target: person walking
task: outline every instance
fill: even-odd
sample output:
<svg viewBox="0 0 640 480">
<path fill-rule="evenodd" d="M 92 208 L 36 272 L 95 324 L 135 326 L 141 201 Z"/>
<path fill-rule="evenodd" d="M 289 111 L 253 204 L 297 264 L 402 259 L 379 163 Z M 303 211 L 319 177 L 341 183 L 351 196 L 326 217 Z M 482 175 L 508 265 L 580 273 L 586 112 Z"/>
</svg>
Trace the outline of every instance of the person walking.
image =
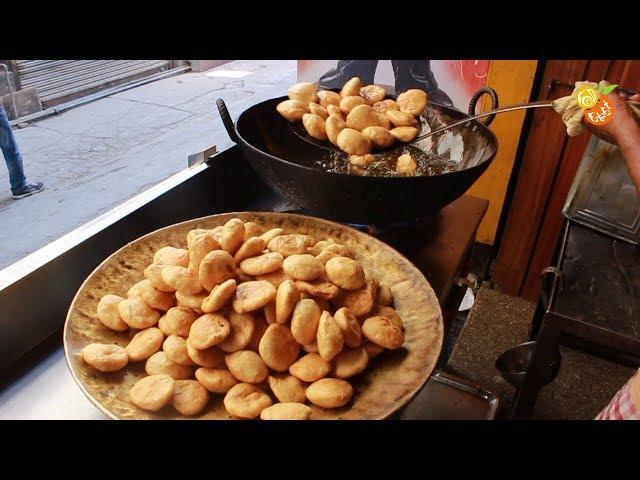
<svg viewBox="0 0 640 480">
<path fill-rule="evenodd" d="M 12 198 L 19 199 L 41 192 L 45 186 L 42 182 L 31 182 L 25 177 L 22 158 L 7 115 L 4 107 L 0 104 L 0 146 L 8 169 L 12 195 Z"/>
</svg>

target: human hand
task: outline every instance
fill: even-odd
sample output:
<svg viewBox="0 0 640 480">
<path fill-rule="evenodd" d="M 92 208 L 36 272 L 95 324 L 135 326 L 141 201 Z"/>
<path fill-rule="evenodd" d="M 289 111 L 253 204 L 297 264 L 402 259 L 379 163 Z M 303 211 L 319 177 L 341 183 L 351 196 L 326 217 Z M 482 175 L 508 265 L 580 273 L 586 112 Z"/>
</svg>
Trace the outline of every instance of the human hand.
<svg viewBox="0 0 640 480">
<path fill-rule="evenodd" d="M 583 117 L 583 123 L 589 131 L 598 137 L 612 144 L 618 144 L 620 139 L 627 135 L 640 133 L 640 121 L 637 116 L 625 102 L 630 101 L 640 102 L 640 94 L 636 94 L 631 97 L 618 93 L 614 92 L 605 96 L 606 100 L 614 106 L 615 110 L 613 117 L 606 125 L 598 126 L 594 125 Z"/>
</svg>

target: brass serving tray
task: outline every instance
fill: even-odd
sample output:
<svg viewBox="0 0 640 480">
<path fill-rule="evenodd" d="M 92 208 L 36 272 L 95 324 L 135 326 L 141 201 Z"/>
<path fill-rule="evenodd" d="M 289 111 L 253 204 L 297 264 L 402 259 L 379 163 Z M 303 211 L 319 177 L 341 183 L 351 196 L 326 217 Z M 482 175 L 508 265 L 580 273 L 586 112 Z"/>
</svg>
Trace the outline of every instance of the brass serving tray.
<svg viewBox="0 0 640 480">
<path fill-rule="evenodd" d="M 235 217 L 260 224 L 266 229 L 280 227 L 289 232 L 306 233 L 319 240 L 331 237 L 353 249 L 366 272 L 392 288 L 395 301 L 395 307 L 404 322 L 406 333 L 405 345 L 400 349 L 386 352 L 373 360 L 365 372 L 351 381 L 355 391 L 353 402 L 342 409 L 328 410 L 312 406 L 314 419 L 384 419 L 408 403 L 424 384 L 434 369 L 443 344 L 443 327 L 441 310 L 435 293 L 421 272 L 408 260 L 395 250 L 375 238 L 351 228 L 322 219 L 295 214 L 243 212 L 220 214 L 188 221 L 154 231 L 126 245 L 106 259 L 92 272 L 79 289 L 70 306 L 64 329 L 64 345 L 67 362 L 77 384 L 95 406 L 111 419 L 226 419 L 230 418 L 222 404 L 223 395 L 212 394 L 210 404 L 200 416 L 184 418 L 169 406 L 156 413 L 141 410 L 128 401 L 128 392 L 132 385 L 144 375 L 144 361 L 131 364 L 119 372 L 102 373 L 85 364 L 78 353 L 89 342 L 116 343 L 124 347 L 135 332 L 115 332 L 104 327 L 96 318 L 97 303 L 102 296 L 109 293 L 125 296 L 129 287 L 143 278 L 144 267 L 151 263 L 155 250 L 166 245 L 186 248 L 186 233 L 193 228 L 213 228 Z"/>
</svg>

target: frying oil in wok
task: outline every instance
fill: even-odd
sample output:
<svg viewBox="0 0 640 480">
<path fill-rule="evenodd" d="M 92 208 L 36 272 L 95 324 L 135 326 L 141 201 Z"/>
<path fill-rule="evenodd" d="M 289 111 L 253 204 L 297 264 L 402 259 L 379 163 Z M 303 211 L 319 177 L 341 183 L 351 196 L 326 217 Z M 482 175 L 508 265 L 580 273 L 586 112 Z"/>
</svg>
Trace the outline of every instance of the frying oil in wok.
<svg viewBox="0 0 640 480">
<path fill-rule="evenodd" d="M 375 161 L 362 172 L 362 176 L 379 176 L 386 177 L 405 176 L 395 172 L 396 164 L 398 157 L 406 153 L 410 154 L 417 164 L 417 169 L 414 176 L 430 176 L 444 174 L 455 170 L 458 166 L 458 162 L 451 161 L 448 153 L 443 155 L 431 154 L 410 145 L 393 151 L 375 154 Z M 329 152 L 317 162 L 319 167 L 323 170 L 329 172 L 348 174 L 354 172 L 350 167 L 349 156 L 340 152 Z"/>
<path fill-rule="evenodd" d="M 421 140 L 412 145 L 407 145 L 386 152 L 374 153 L 375 161 L 361 172 L 350 167 L 348 154 L 341 152 L 326 150 L 326 154 L 317 161 L 318 166 L 325 171 L 330 172 L 349 174 L 359 174 L 365 176 L 380 176 L 387 177 L 406 176 L 402 174 L 398 174 L 395 170 L 398 157 L 404 154 L 410 154 L 418 166 L 414 176 L 433 176 L 451 172 L 460 168 L 462 163 L 464 151 L 464 141 L 461 134 L 453 131 L 448 131 L 441 134 Z M 421 134 L 428 133 L 432 129 L 439 128 L 445 124 L 444 120 L 434 115 L 428 115 L 428 119 L 422 118 Z"/>
<path fill-rule="evenodd" d="M 410 144 L 395 144 L 396 148 L 383 152 L 373 152 L 375 160 L 366 168 L 350 166 L 349 155 L 331 147 L 328 141 L 323 142 L 310 138 L 303 126 L 287 124 L 293 131 L 294 136 L 303 139 L 297 145 L 305 148 L 294 156 L 293 162 L 317 168 L 322 171 L 365 176 L 397 177 L 406 175 L 397 173 L 395 169 L 398 157 L 408 152 L 417 164 L 417 169 L 413 176 L 434 176 L 474 167 L 486 160 L 495 148 L 491 145 L 487 136 L 478 131 L 477 122 L 470 122 Z M 459 119 L 438 109 L 427 107 L 421 118 L 421 135 L 449 124 Z M 291 156 L 290 144 L 286 143 L 281 149 L 276 141 L 267 145 L 268 150 L 277 156 L 284 157 Z"/>
</svg>

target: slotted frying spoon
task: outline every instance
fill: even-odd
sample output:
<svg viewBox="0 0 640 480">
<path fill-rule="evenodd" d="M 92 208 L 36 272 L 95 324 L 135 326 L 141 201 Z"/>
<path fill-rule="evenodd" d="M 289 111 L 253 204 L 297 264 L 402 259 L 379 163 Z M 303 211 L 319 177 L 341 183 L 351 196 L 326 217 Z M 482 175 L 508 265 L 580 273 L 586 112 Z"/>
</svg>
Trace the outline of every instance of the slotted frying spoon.
<svg viewBox="0 0 640 480">
<path fill-rule="evenodd" d="M 546 107 L 552 107 L 553 100 L 542 100 L 534 102 L 511 105 L 494 109 L 467 117 L 464 119 L 436 129 L 418 136 L 413 141 L 404 143 L 395 143 L 391 146 L 385 149 L 378 150 L 374 155 L 379 154 L 388 154 L 391 152 L 402 149 L 408 145 L 412 145 L 417 148 L 415 145 L 416 142 L 441 133 L 457 126 L 465 124 L 473 120 L 498 114 L 508 112 L 524 109 L 528 109 Z M 327 150 L 341 154 L 346 154 L 342 150 L 328 141 L 324 141 L 313 138 L 307 132 L 301 122 L 297 122 L 291 125 L 292 131 L 299 137 L 307 142 Z M 627 103 L 634 106 L 640 106 L 640 102 L 636 102 L 627 100 Z M 423 118 L 420 118 L 420 127 L 426 123 Z M 629 94 L 635 94 L 635 92 L 630 92 L 625 90 L 624 93 Z"/>
<path fill-rule="evenodd" d="M 518 104 L 494 109 L 467 117 L 464 119 L 420 135 L 410 142 L 395 143 L 391 146 L 385 149 L 378 150 L 375 154 L 387 154 L 396 150 L 400 150 L 408 145 L 413 145 L 419 141 L 438 134 L 460 125 L 463 125 L 475 119 L 491 116 L 496 114 L 518 110 L 545 107 L 552 107 L 552 101 L 546 100 L 528 103 Z M 305 141 L 321 148 L 334 152 L 345 154 L 342 150 L 328 141 L 320 140 L 314 138 L 309 135 L 300 121 L 290 124 L 292 132 Z M 424 119 L 420 117 L 420 127 L 424 126 L 426 123 Z"/>
</svg>

